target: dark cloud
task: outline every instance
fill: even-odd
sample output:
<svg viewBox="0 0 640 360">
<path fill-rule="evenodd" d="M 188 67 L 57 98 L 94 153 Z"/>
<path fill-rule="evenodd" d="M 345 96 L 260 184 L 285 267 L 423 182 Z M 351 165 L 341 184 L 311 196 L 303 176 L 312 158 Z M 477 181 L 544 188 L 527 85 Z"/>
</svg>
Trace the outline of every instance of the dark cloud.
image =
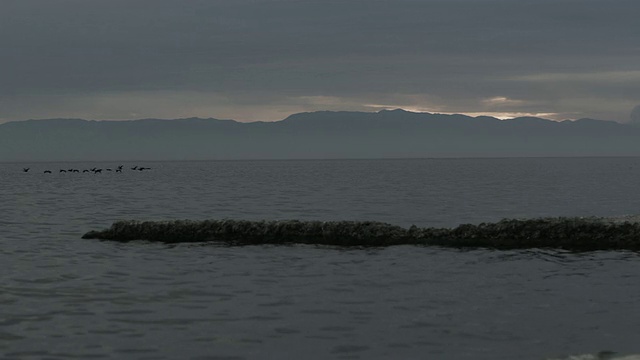
<svg viewBox="0 0 640 360">
<path fill-rule="evenodd" d="M 633 110 L 630 116 L 631 123 L 635 124 L 640 125 L 640 104 L 633 109 Z"/>
<path fill-rule="evenodd" d="M 153 99 L 181 111 L 166 111 L 166 116 L 195 115 L 194 108 L 211 110 L 210 116 L 234 117 L 234 107 L 247 119 L 272 119 L 291 111 L 342 106 L 349 109 L 375 109 L 366 105 L 405 106 L 435 111 L 454 112 L 555 113 L 554 117 L 601 117 L 625 121 L 639 96 L 637 88 L 640 27 L 636 25 L 640 2 L 633 0 L 606 1 L 602 0 L 367 0 L 336 1 L 328 0 L 237 0 L 231 1 L 201 0 L 7 0 L 0 2 L 0 118 L 50 117 L 76 113 L 100 117 L 127 118 L 127 114 L 150 115 L 158 113 L 155 109 L 143 109 Z M 504 97 L 503 103 L 487 100 Z M 198 104 L 185 99 L 201 99 Z"/>
</svg>

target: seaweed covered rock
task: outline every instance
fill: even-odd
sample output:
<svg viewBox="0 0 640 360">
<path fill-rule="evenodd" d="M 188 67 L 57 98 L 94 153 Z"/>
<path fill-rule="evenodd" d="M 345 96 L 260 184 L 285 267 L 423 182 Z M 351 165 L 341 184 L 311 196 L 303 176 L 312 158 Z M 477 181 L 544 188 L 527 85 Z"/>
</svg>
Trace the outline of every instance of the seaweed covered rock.
<svg viewBox="0 0 640 360">
<path fill-rule="evenodd" d="M 625 249 L 640 250 L 640 223 L 637 217 L 617 218 L 594 218 L 561 217 L 555 218 L 521 219 L 507 219 L 494 223 L 464 224 L 454 228 L 421 228 L 414 226 L 408 229 L 380 222 L 336 221 L 303 221 L 293 220 L 271 221 L 221 220 L 192 221 L 188 220 L 164 221 L 118 221 L 106 230 L 88 232 L 82 238 L 124 241 L 145 240 L 169 243 L 194 242 L 221 242 L 240 245 L 251 244 L 286 244 L 295 243 L 344 246 L 385 246 L 406 244 L 431 245 L 454 247 L 487 247 L 504 249 L 517 248 L 558 248 L 576 250 Z"/>
<path fill-rule="evenodd" d="M 355 246 L 383 246 L 412 243 L 414 239 L 407 230 L 398 226 L 377 222 L 335 221 L 328 222 L 287 220 L 283 221 L 210 220 L 200 221 L 178 220 L 178 221 L 145 222 L 131 221 L 120 221 L 113 224 L 110 228 L 103 231 L 92 231 L 85 234 L 82 238 L 89 239 L 98 239 L 124 241 L 139 240 L 159 241 L 167 243 L 217 241 L 238 244 L 271 244 L 294 243 Z"/>
<path fill-rule="evenodd" d="M 604 218 L 569 218 L 561 217 L 556 218 L 524 219 L 526 220 L 507 219 L 494 223 L 484 223 L 477 225 L 464 224 L 450 230 L 450 232 L 441 236 L 424 239 L 429 243 L 443 246 L 466 247 L 521 248 L 558 248 L 574 250 L 640 249 L 640 222 L 614 222 Z"/>
</svg>

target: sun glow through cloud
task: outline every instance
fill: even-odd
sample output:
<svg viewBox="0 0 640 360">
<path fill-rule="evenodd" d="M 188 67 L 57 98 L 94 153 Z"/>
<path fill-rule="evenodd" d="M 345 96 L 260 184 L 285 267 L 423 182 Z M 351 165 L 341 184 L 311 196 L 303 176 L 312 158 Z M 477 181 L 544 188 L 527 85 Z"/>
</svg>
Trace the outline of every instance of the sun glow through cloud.
<svg viewBox="0 0 640 360">
<path fill-rule="evenodd" d="M 436 108 L 432 108 L 416 106 L 383 105 L 381 104 L 367 104 L 366 107 L 372 108 L 378 110 L 388 110 L 401 109 L 407 111 L 419 113 L 431 113 L 446 114 L 450 115 L 455 114 L 460 114 L 474 117 L 483 116 L 488 116 L 503 120 L 521 117 L 536 117 L 545 118 L 553 120 L 565 120 L 558 118 L 562 114 L 551 112 L 530 112 L 508 111 L 444 111 Z M 495 101 L 493 97 L 491 100 Z"/>
<path fill-rule="evenodd" d="M 497 96 L 495 97 L 494 97 L 482 100 L 482 104 L 489 106 L 518 106 L 522 105 L 526 103 L 526 101 L 520 100 L 511 99 L 507 97 L 503 96 Z"/>
</svg>

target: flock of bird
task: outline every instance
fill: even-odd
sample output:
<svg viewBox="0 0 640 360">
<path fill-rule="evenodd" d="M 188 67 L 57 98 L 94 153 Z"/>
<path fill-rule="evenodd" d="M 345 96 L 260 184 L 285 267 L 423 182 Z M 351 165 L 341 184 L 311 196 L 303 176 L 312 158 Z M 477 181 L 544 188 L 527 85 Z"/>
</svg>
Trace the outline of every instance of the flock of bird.
<svg viewBox="0 0 640 360">
<path fill-rule="evenodd" d="M 81 171 L 78 169 L 71 168 L 67 169 L 59 169 L 59 173 L 89 173 L 91 172 L 95 174 L 100 174 L 104 170 L 110 172 L 115 171 L 111 168 L 104 169 L 95 167 L 91 169 L 85 169 Z M 151 167 L 142 167 L 137 165 L 129 169 L 136 171 L 140 171 L 151 170 Z M 119 165 L 115 170 L 116 173 L 122 173 L 123 169 L 123 165 Z M 50 174 L 53 172 L 50 170 L 44 170 L 44 174 Z M 23 168 L 23 172 L 29 172 L 31 168 Z"/>
</svg>

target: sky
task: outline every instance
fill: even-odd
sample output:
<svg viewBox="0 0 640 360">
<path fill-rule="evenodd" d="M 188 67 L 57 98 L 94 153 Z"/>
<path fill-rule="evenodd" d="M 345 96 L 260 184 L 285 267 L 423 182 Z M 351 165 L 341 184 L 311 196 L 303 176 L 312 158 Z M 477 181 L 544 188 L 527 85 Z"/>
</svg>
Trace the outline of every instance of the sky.
<svg viewBox="0 0 640 360">
<path fill-rule="evenodd" d="M 0 122 L 36 118 L 114 119 L 208 117 L 246 121 L 275 121 L 297 112 L 323 110 L 375 111 L 398 108 L 414 111 L 495 116 L 501 118 L 537 116 L 558 120 L 590 118 L 629 122 L 640 101 L 640 0 L 207 0 L 1 0 L 0 5 Z"/>
</svg>

